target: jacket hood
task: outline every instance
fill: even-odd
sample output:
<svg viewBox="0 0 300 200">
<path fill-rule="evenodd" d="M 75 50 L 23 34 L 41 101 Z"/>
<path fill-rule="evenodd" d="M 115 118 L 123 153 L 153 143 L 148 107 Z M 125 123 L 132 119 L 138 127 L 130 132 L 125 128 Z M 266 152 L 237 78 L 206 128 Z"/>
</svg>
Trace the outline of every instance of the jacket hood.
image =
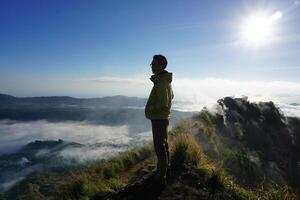
<svg viewBox="0 0 300 200">
<path fill-rule="evenodd" d="M 158 81 L 164 80 L 168 82 L 169 83 L 173 82 L 172 81 L 172 73 L 165 70 L 162 71 L 162 72 L 158 74 L 152 75 L 150 79 L 154 84 L 160 82 Z"/>
</svg>

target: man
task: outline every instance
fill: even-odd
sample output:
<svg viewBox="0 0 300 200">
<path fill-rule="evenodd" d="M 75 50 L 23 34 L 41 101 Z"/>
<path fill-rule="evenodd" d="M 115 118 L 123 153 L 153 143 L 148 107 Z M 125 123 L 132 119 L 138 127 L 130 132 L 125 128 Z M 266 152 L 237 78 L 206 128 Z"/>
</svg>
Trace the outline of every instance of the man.
<svg viewBox="0 0 300 200">
<path fill-rule="evenodd" d="M 166 185 L 166 179 L 167 171 L 170 167 L 169 147 L 168 146 L 167 135 L 170 116 L 171 102 L 174 97 L 171 84 L 172 80 L 172 74 L 165 70 L 168 63 L 166 57 L 162 55 L 154 55 L 151 65 L 153 75 L 152 75 L 150 79 L 154 84 L 147 102 L 146 104 L 145 111 L 146 118 L 151 119 L 154 146 L 157 157 L 157 167 L 156 180 L 164 186 Z"/>
</svg>

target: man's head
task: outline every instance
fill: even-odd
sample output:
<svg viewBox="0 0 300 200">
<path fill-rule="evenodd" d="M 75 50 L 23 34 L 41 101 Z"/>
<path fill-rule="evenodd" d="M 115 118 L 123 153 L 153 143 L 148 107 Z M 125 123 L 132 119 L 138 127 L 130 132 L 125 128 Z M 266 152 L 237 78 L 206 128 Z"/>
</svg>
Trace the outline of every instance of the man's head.
<svg viewBox="0 0 300 200">
<path fill-rule="evenodd" d="M 154 74 L 158 74 L 159 73 L 165 69 L 168 63 L 166 57 L 162 55 L 154 55 L 151 64 L 152 71 Z"/>
</svg>

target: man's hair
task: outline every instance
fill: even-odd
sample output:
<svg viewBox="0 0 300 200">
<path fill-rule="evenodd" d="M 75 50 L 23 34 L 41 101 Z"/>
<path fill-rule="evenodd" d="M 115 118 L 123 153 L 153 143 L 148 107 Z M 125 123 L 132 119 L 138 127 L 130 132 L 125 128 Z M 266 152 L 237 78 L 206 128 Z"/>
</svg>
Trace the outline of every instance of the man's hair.
<svg viewBox="0 0 300 200">
<path fill-rule="evenodd" d="M 164 56 L 160 54 L 156 55 L 155 56 L 154 54 L 153 59 L 156 60 L 161 63 L 164 69 L 165 69 L 168 63 L 168 62 L 165 56 Z"/>
</svg>

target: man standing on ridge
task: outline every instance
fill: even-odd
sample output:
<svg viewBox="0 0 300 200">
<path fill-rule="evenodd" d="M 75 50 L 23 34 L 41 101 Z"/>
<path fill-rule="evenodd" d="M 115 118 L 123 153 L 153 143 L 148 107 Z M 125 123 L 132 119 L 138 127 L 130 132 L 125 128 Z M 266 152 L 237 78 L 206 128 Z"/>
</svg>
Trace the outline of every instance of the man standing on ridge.
<svg viewBox="0 0 300 200">
<path fill-rule="evenodd" d="M 162 55 L 154 55 L 151 65 L 153 75 L 152 75 L 150 79 L 154 84 L 147 102 L 145 108 L 145 117 L 151 120 L 154 146 L 157 157 L 157 167 L 156 180 L 164 187 L 166 184 L 166 176 L 170 169 L 170 165 L 169 148 L 167 138 L 168 128 L 170 116 L 171 102 L 174 97 L 171 84 L 172 80 L 172 74 L 165 70 L 168 63 L 166 57 Z"/>
</svg>

